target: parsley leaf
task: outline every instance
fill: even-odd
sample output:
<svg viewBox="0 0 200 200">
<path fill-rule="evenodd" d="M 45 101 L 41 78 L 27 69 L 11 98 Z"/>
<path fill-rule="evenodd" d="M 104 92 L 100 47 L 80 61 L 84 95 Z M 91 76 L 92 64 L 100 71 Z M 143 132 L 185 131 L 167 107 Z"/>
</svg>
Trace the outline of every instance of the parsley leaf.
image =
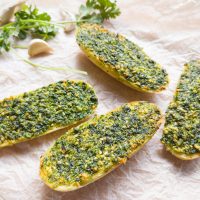
<svg viewBox="0 0 200 200">
<path fill-rule="evenodd" d="M 47 23 L 51 21 L 51 18 L 49 14 L 45 12 L 43 13 L 39 13 L 39 10 L 36 8 L 32 8 L 32 6 L 30 6 L 24 5 L 21 11 L 17 11 L 19 12 L 15 13 L 16 23 L 17 27 L 19 27 L 19 35 L 17 36 L 16 37 L 20 39 L 25 39 L 28 34 L 29 34 L 34 37 L 38 37 L 43 39 L 46 40 L 50 39 L 56 36 L 57 32 L 57 27 L 56 29 L 55 25 Z"/>
<path fill-rule="evenodd" d="M 22 40 L 26 38 L 29 35 L 33 37 L 42 38 L 43 40 L 47 40 L 55 37 L 58 31 L 58 26 L 64 27 L 64 23 L 75 23 L 77 24 L 82 22 L 97 23 L 103 23 L 104 20 L 112 18 L 115 18 L 120 15 L 121 12 L 117 6 L 116 1 L 108 0 L 87 0 L 85 5 L 81 5 L 79 9 L 79 14 L 76 15 L 77 21 L 59 22 L 52 22 L 49 14 L 45 12 L 41 13 L 39 12 L 38 8 L 30 6 L 24 5 L 21 10 L 15 13 L 15 21 L 0 27 L 0 53 L 5 51 L 9 51 L 12 47 L 11 43 L 14 38 Z"/>
<path fill-rule="evenodd" d="M 10 39 L 9 41 L 10 34 L 9 30 L 4 30 L 0 35 L 0 53 L 2 50 L 9 51 L 10 49 Z"/>
<path fill-rule="evenodd" d="M 31 6 L 24 5 L 21 10 L 15 13 L 15 21 L 6 25 L 2 27 L 0 27 L 0 53 L 4 51 L 9 51 L 11 47 L 11 42 L 13 38 L 19 39 L 21 40 L 25 39 L 29 34 L 33 37 L 38 37 L 43 39 L 46 40 L 50 39 L 56 36 L 58 30 L 54 24 L 50 23 L 51 19 L 50 15 L 45 12 L 41 13 L 40 14 L 38 9 Z"/>
<path fill-rule="evenodd" d="M 106 0 L 87 0 L 86 5 L 81 5 L 79 9 L 79 13 L 76 17 L 78 21 L 84 21 L 94 23 L 103 23 L 104 20 L 112 18 L 115 18 L 120 15 L 121 12 L 117 6 L 116 1 Z"/>
</svg>

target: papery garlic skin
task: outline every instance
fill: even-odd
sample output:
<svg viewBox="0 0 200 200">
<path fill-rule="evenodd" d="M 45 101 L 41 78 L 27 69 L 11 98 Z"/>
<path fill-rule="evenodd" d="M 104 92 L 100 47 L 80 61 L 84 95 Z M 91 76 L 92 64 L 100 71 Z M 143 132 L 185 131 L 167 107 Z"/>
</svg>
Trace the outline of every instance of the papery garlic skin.
<svg viewBox="0 0 200 200">
<path fill-rule="evenodd" d="M 52 53 L 53 51 L 53 50 L 49 45 L 48 43 L 41 39 L 33 39 L 29 44 L 28 49 L 28 53 L 30 57 L 33 57 L 41 54 L 45 54 Z"/>
<path fill-rule="evenodd" d="M 61 14 L 64 21 L 67 21 L 72 22 L 76 21 L 76 19 L 74 15 L 72 13 L 65 9 L 61 9 Z M 64 28 L 64 30 L 67 34 L 68 33 L 74 30 L 75 28 L 75 23 L 67 23 Z"/>
<path fill-rule="evenodd" d="M 27 0 L 9 0 L 11 1 L 5 0 L 1 0 L 0 5 L 0 26 L 6 24 L 11 20 L 14 15 L 14 13 L 20 10 L 21 6 L 25 3 L 26 3 Z"/>
</svg>

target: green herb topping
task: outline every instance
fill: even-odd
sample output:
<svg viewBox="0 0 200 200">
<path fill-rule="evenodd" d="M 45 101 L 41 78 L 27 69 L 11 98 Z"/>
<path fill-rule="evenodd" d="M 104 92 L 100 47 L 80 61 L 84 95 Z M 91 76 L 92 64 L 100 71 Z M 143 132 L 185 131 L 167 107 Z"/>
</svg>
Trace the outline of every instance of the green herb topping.
<svg viewBox="0 0 200 200">
<path fill-rule="evenodd" d="M 84 24 L 79 27 L 77 34 L 77 41 L 82 50 L 87 54 L 98 62 L 100 66 L 105 65 L 105 72 L 109 73 L 122 82 L 126 82 L 126 84 L 139 90 L 146 91 L 160 91 L 166 88 L 166 86 L 168 83 L 168 76 L 165 70 L 160 67 L 161 66 L 147 56 L 141 48 L 121 35 L 112 33 L 105 29 L 101 26 L 92 24 Z"/>
<path fill-rule="evenodd" d="M 134 102 L 125 105 L 107 114 L 96 117 L 90 121 L 83 124 L 69 131 L 58 139 L 50 150 L 42 157 L 41 164 L 41 177 L 54 188 L 60 186 L 69 185 L 78 186 L 86 184 L 95 179 L 94 177 L 101 174 L 103 175 L 113 169 L 118 165 L 126 162 L 127 158 L 131 157 L 131 155 L 142 147 L 153 135 L 159 127 L 161 116 L 159 109 L 153 104 L 145 102 Z"/>
<path fill-rule="evenodd" d="M 97 98 L 93 90 L 90 86 L 83 82 L 65 81 L 60 81 L 41 88 L 34 91 L 28 92 L 18 96 L 14 97 L 7 98 L 0 102 L 0 147 L 34 138 L 43 135 L 52 130 L 56 128 L 60 128 L 69 126 L 76 123 L 81 120 L 86 118 L 93 113 L 97 105 Z"/>
<path fill-rule="evenodd" d="M 164 144 L 172 151 L 183 154 L 194 154 L 200 152 L 200 61 L 196 60 L 185 64 L 185 69 L 180 79 L 180 82 L 178 86 L 173 100 L 170 104 L 167 111 L 166 116 L 166 121 L 164 129 L 163 136 L 161 140 L 163 144 Z"/>
</svg>

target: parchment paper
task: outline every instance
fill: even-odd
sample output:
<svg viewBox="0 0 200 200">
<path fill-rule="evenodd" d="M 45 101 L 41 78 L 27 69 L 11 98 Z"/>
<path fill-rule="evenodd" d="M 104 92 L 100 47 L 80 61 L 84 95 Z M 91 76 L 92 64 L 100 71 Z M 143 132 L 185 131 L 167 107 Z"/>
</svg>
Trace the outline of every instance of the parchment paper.
<svg viewBox="0 0 200 200">
<path fill-rule="evenodd" d="M 106 24 L 107 27 L 116 31 L 126 36 L 131 40 L 143 47 L 146 52 L 166 69 L 170 77 L 170 84 L 168 89 L 160 94 L 154 95 L 140 93 L 128 88 L 115 80 L 93 65 L 83 54 L 76 43 L 73 33 L 67 35 L 61 30 L 58 36 L 49 42 L 54 49 L 53 55 L 33 59 L 34 62 L 51 66 L 62 66 L 66 65 L 83 70 L 88 72 L 89 76 L 82 76 L 74 74 L 68 74 L 63 72 L 43 71 L 25 64 L 10 53 L 0 57 L 0 97 L 1 99 L 40 87 L 59 80 L 68 79 L 81 79 L 90 83 L 95 89 L 99 99 L 98 114 L 104 113 L 126 102 L 137 100 L 144 100 L 156 103 L 164 112 L 172 97 L 184 63 L 192 59 L 200 57 L 200 0 L 195 0 L 122 0 L 118 2 L 122 12 L 120 17 Z M 6 148 L 0 150 L 0 200 L 108 200 L 131 200 L 135 199 L 140 200 L 185 200 L 192 199 L 196 200 L 200 199 L 200 160 L 188 161 L 180 161 L 164 150 L 160 140 L 162 132 L 161 128 L 150 142 L 124 165 L 100 180 L 80 190 L 68 193 L 61 193 L 53 191 L 43 184 L 38 175 L 39 170 L 39 158 L 63 131 L 57 132 L 31 141 Z M 75 13 L 80 4 L 85 1 L 77 0 L 39 0 L 34 2 L 42 9 L 50 12 L 54 20 L 61 19 L 59 12 L 60 7 L 66 6 L 70 11 Z M 18 50 L 19 54 L 25 57 L 28 57 L 26 50 Z M 28 44 L 28 39 L 21 44 Z"/>
</svg>

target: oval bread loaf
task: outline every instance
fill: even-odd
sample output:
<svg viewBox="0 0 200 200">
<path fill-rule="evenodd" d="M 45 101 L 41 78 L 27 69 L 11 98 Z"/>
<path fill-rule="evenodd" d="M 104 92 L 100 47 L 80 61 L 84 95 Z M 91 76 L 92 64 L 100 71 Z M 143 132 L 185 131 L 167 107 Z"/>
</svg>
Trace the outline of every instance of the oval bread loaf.
<svg viewBox="0 0 200 200">
<path fill-rule="evenodd" d="M 160 111 L 157 106 L 151 103 L 143 102 L 133 102 L 124 105 L 104 115 L 98 116 L 89 121 L 82 124 L 77 127 L 70 130 L 58 139 L 50 149 L 41 157 L 40 170 L 40 177 L 49 187 L 55 190 L 65 192 L 78 189 L 87 185 L 106 175 L 120 165 L 126 163 L 126 160 L 129 158 L 140 149 L 151 139 L 159 127 L 162 117 Z"/>
<path fill-rule="evenodd" d="M 166 113 L 166 120 L 164 128 L 163 135 L 161 141 L 172 154 L 177 157 L 184 160 L 189 160 L 194 159 L 200 157 L 200 60 L 195 60 L 185 64 L 184 71 L 181 76 L 180 81 L 177 87 L 173 100 L 170 104 Z"/>
<path fill-rule="evenodd" d="M 99 25 L 85 23 L 77 27 L 76 38 L 77 42 L 82 50 L 91 61 L 100 68 L 107 73 L 119 81 L 128 86 L 139 91 L 151 93 L 156 93 L 166 89 L 169 81 L 168 79 L 168 75 L 164 69 L 158 64 L 148 56 L 145 53 L 141 48 L 132 42 L 121 35 L 113 33 L 107 30 Z"/>
<path fill-rule="evenodd" d="M 4 99 L 0 103 L 0 147 L 4 147 L 35 138 L 49 133 L 62 128 L 68 127 L 86 119 L 93 114 L 95 109 L 97 106 L 97 98 L 93 89 L 91 86 L 81 81 L 59 81 L 61 82 L 53 83 L 48 86 L 40 88 L 34 91 L 24 93 L 20 95 Z"/>
</svg>

